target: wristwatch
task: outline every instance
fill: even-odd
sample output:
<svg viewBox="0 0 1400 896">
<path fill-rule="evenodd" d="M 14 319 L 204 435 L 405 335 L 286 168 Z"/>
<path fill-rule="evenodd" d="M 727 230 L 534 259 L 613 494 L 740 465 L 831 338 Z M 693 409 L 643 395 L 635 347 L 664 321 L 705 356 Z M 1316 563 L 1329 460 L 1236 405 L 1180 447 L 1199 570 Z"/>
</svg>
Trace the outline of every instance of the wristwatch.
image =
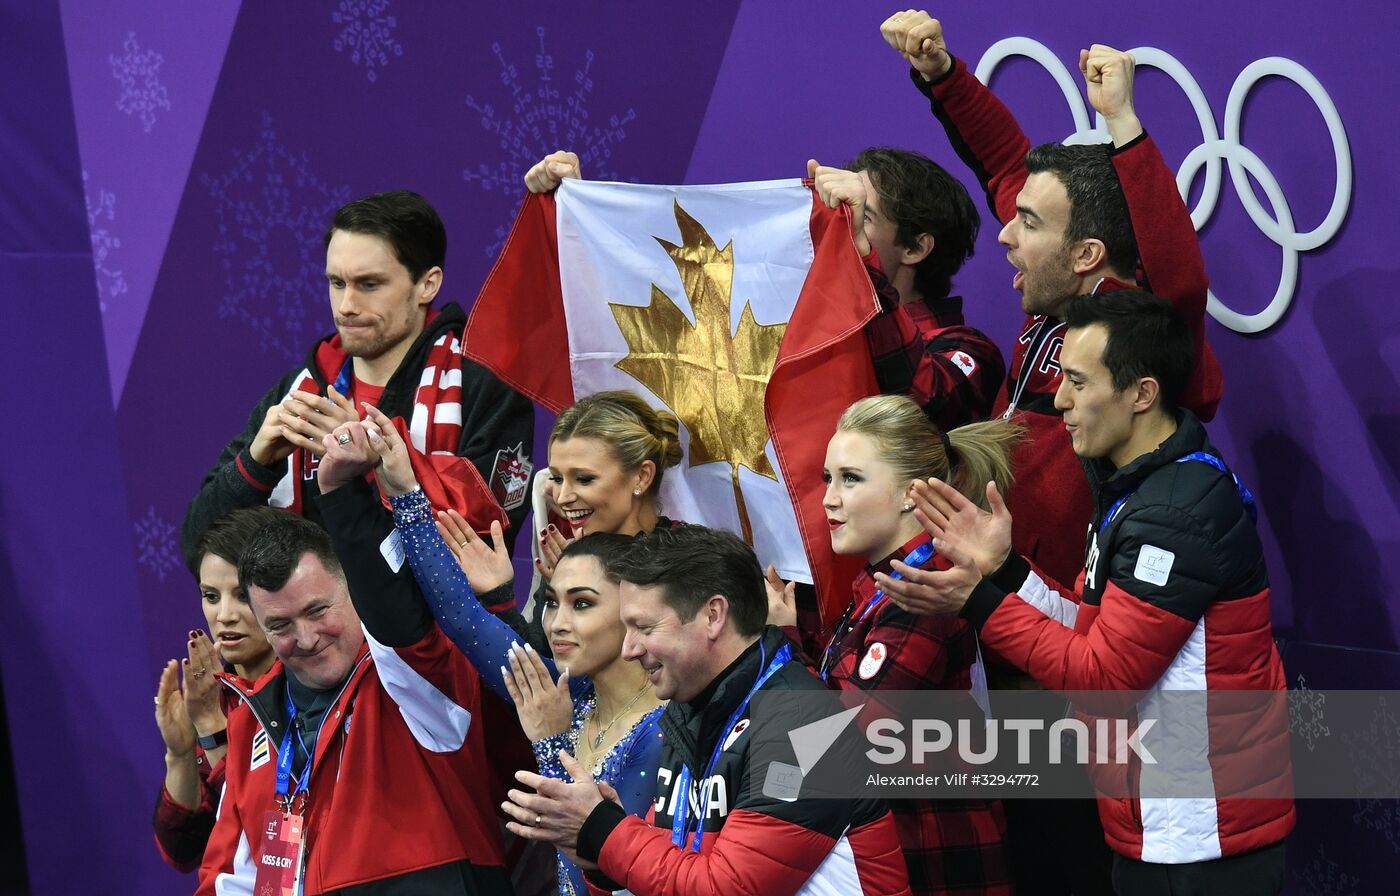
<svg viewBox="0 0 1400 896">
<path fill-rule="evenodd" d="M 205 736 L 198 736 L 197 741 L 199 747 L 206 751 L 226 746 L 228 740 L 226 727 L 213 734 Z"/>
</svg>

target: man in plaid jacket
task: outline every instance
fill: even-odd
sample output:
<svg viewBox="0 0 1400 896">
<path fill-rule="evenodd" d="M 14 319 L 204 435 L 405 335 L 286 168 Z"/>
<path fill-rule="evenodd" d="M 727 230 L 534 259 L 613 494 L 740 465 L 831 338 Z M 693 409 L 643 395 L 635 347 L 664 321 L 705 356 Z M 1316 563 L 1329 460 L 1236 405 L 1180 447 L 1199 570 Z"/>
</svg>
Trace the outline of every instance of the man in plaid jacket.
<svg viewBox="0 0 1400 896">
<path fill-rule="evenodd" d="M 939 165 L 915 151 L 873 147 L 860 153 L 843 168 L 831 168 L 809 161 L 809 175 L 822 200 L 831 208 L 842 202 L 851 208 L 855 247 L 861 253 L 882 308 L 865 329 L 881 393 L 907 395 L 924 408 L 930 419 L 944 431 L 989 417 L 1006 372 L 1001 351 L 984 333 L 965 324 L 961 297 L 951 295 L 952 277 L 972 254 L 981 219 L 964 186 Z"/>
</svg>

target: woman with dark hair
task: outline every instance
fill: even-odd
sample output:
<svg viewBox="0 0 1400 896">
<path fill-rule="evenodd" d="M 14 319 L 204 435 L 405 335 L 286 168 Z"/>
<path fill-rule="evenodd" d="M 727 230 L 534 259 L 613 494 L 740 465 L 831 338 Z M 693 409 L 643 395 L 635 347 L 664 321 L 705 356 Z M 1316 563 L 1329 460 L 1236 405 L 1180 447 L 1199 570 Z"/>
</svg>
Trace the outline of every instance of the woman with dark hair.
<svg viewBox="0 0 1400 896">
<path fill-rule="evenodd" d="M 439 624 L 476 667 L 484 682 L 516 707 L 523 730 L 530 739 L 542 774 L 568 780 L 558 752 L 568 750 L 600 781 L 613 786 L 627 811 L 644 818 L 651 802 L 660 747 L 659 717 L 661 704 L 640 665 L 622 659 L 623 628 L 617 580 L 607 573 L 607 561 L 631 543 L 632 533 L 587 532 L 564 546 L 546 584 L 542 630 L 555 659 L 540 656 L 541 645 L 520 642 L 520 635 L 507 621 L 489 612 L 476 595 L 479 589 L 492 585 L 511 564 L 499 537 L 494 550 L 464 553 L 461 561 L 450 551 L 434 521 L 432 508 L 417 484 L 401 438 L 382 414 L 367 406 L 369 418 L 362 424 L 372 445 L 382 456 L 377 476 L 381 490 L 389 497 L 410 567 Z M 558 857 L 560 893 L 587 893 L 581 871 L 560 853 Z M 609 504 L 595 499 L 595 512 Z"/>
<path fill-rule="evenodd" d="M 246 596 L 238 584 L 237 563 L 246 543 L 270 518 L 286 512 L 268 507 L 235 510 L 213 522 L 196 543 L 197 580 L 208 631 L 190 630 L 185 660 L 170 659 L 162 671 L 155 700 L 155 718 L 166 747 L 166 773 L 155 810 L 154 825 L 156 841 L 166 862 L 181 872 L 190 872 L 199 867 L 214 821 L 224 780 L 227 714 L 238 699 L 233 690 L 250 684 L 270 669 L 276 657 L 253 615 Z"/>
</svg>

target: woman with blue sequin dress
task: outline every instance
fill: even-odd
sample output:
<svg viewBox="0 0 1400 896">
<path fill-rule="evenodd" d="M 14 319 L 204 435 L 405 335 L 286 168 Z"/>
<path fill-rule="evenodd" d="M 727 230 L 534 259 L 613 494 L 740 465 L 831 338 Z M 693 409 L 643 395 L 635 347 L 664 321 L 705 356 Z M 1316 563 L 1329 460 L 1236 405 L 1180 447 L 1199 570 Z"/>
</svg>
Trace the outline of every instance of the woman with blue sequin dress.
<svg viewBox="0 0 1400 896">
<path fill-rule="evenodd" d="M 378 471 L 379 485 L 389 498 L 408 562 L 440 626 L 472 662 L 487 685 L 514 704 L 543 775 L 569 780 L 558 753 L 565 749 L 591 770 L 595 780 L 611 784 L 628 812 L 645 818 L 655 793 L 654 776 L 661 748 L 658 721 L 662 706 L 640 666 L 621 658 L 623 636 L 617 580 L 607 574 L 608 560 L 631 543 L 631 535 L 601 532 L 576 539 L 564 546 L 545 586 L 543 624 L 547 645 L 533 645 L 505 620 L 510 614 L 491 614 L 476 596 L 508 587 L 513 571 L 498 528 L 493 526 L 493 547 L 476 540 L 476 550 L 450 549 L 444 534 L 470 539 L 448 520 L 441 525 L 416 481 L 401 438 L 380 412 L 369 407 L 365 430 L 383 459 Z M 587 893 L 581 871 L 560 853 L 557 858 L 560 894 Z M 541 655 L 540 648 L 551 650 L 553 659 Z M 516 626 L 525 628 L 516 613 Z"/>
</svg>

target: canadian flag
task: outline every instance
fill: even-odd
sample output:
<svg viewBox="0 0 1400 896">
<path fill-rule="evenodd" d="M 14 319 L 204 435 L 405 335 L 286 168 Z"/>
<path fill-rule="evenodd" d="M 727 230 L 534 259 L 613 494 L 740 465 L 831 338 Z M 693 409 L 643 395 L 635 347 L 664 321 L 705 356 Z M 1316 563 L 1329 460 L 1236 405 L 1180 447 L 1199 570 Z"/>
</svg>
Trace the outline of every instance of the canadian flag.
<svg viewBox="0 0 1400 896">
<path fill-rule="evenodd" d="M 685 460 L 663 478 L 662 511 L 675 519 L 732 529 L 750 541 L 763 564 L 773 563 L 784 577 L 816 584 L 823 623 L 834 621 L 849 602 L 849 585 L 861 561 L 833 556 L 822 501 L 824 452 L 840 415 L 854 400 L 878 392 L 863 327 L 878 311 L 878 302 L 853 242 L 847 210 L 825 208 L 808 185 L 796 180 L 704 186 L 657 186 L 566 180 L 554 194 L 528 196 L 472 311 L 466 334 L 467 354 L 556 414 L 584 395 L 608 389 L 630 389 L 680 417 Z"/>
</svg>

